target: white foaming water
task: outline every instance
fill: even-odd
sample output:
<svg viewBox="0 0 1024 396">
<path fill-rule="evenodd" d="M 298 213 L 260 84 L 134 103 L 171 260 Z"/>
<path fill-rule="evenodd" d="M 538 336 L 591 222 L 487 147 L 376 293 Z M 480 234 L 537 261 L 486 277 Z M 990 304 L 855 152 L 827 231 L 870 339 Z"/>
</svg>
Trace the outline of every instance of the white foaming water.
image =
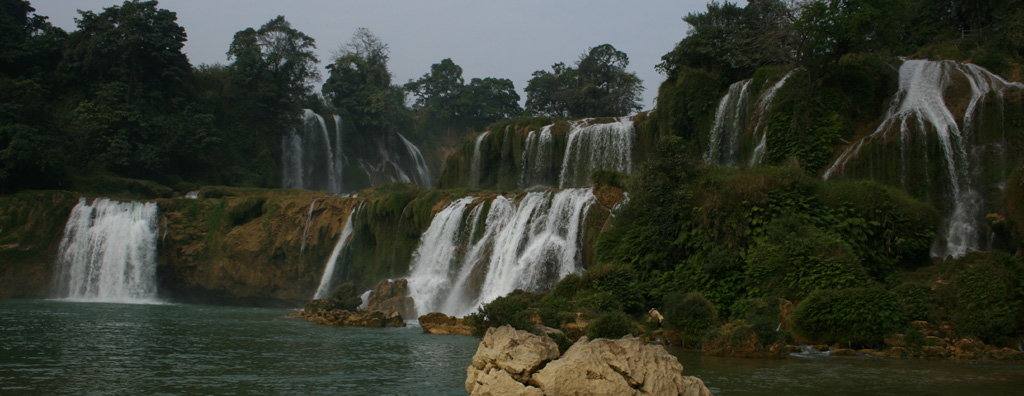
<svg viewBox="0 0 1024 396">
<path fill-rule="evenodd" d="M 483 140 L 487 137 L 490 132 L 486 131 L 477 138 L 475 143 L 472 162 L 470 172 L 470 181 L 474 187 L 479 187 L 480 185 L 482 162 L 481 145 Z"/>
<path fill-rule="evenodd" d="M 420 246 L 415 253 L 409 279 L 410 290 L 419 314 L 439 311 L 451 315 L 462 316 L 474 312 L 480 305 L 518 289 L 537 291 L 549 289 L 565 275 L 582 272 L 582 231 L 587 212 L 596 199 L 590 189 L 568 189 L 557 192 L 531 192 L 521 198 L 518 204 L 512 199 L 501 196 L 492 199 L 484 224 L 484 230 L 479 239 L 473 240 L 485 204 L 469 196 L 453 202 L 435 217 L 426 233 L 421 237 Z M 474 204 L 468 221 L 464 221 L 466 209 Z"/>
<path fill-rule="evenodd" d="M 529 133 L 526 139 L 521 162 L 519 188 L 526 188 L 542 184 L 551 183 L 547 179 L 548 170 L 552 167 L 552 149 L 553 151 L 551 125 L 547 125 L 539 130 L 534 130 Z"/>
<path fill-rule="evenodd" d="M 751 99 L 749 88 L 752 80 L 748 79 L 734 83 L 730 87 L 726 95 L 720 100 L 716 110 L 714 122 L 708 138 L 708 147 L 705 153 L 704 158 L 707 163 L 722 166 L 734 166 L 740 162 L 740 152 L 741 136 L 745 129 L 749 118 Z"/>
<path fill-rule="evenodd" d="M 185 198 L 190 199 L 198 199 L 200 191 L 198 190 L 194 190 L 196 191 L 190 191 L 186 194 Z"/>
<path fill-rule="evenodd" d="M 797 69 L 788 71 L 789 72 L 761 95 L 756 104 L 757 120 L 753 130 L 754 136 L 758 141 L 751 155 L 748 165 L 752 167 L 764 165 L 767 145 L 767 132 L 765 129 L 765 125 L 772 102 L 777 92 Z"/>
<path fill-rule="evenodd" d="M 154 303 L 157 290 L 156 277 L 156 264 L 158 229 L 158 208 L 155 203 L 127 202 L 118 202 L 103 198 L 97 199 L 90 205 L 84 197 L 73 209 L 67 222 L 58 253 L 56 266 L 55 289 L 57 298 L 90 301 L 130 303 Z"/>
<path fill-rule="evenodd" d="M 324 299 L 330 296 L 334 276 L 341 254 L 352 238 L 353 230 L 352 220 L 362 206 L 362 204 L 352 211 L 347 219 L 332 253 L 327 262 L 319 285 L 312 299 Z"/>
<path fill-rule="evenodd" d="M 892 131 L 898 131 L 903 165 L 901 175 L 906 173 L 909 161 L 929 161 L 928 158 L 906 158 L 906 148 L 914 139 L 915 134 L 924 142 L 932 132 L 941 147 L 949 183 L 947 187 L 953 201 L 951 210 L 946 214 L 940 237 L 932 250 L 933 257 L 959 257 L 981 247 L 980 225 L 982 221 L 983 197 L 971 183 L 970 136 L 979 102 L 992 91 L 1000 97 L 1008 86 L 1024 87 L 1022 84 L 1011 83 L 975 65 L 946 61 L 908 60 L 904 62 L 899 71 L 899 88 L 885 119 L 873 133 L 848 146 L 822 176 L 825 180 L 837 173 L 842 174 L 850 161 L 858 157 L 864 147 L 873 141 L 884 142 L 890 139 L 887 135 Z M 970 84 L 971 96 L 962 117 L 962 125 L 958 125 L 956 116 L 945 102 L 944 93 L 956 77 L 964 78 Z"/>
<path fill-rule="evenodd" d="M 282 188 L 295 188 L 325 190 L 338 193 L 342 191 L 341 177 L 343 165 L 343 157 L 341 153 L 340 117 L 335 116 L 335 139 L 331 139 L 325 120 L 310 109 L 305 109 L 303 115 L 303 127 L 301 133 L 294 129 L 285 134 L 282 138 Z"/>
<path fill-rule="evenodd" d="M 559 184 L 562 188 L 574 186 L 590 185 L 589 176 L 594 170 L 605 169 L 628 173 L 632 173 L 632 161 L 635 136 L 633 121 L 626 116 L 611 123 L 589 125 L 587 120 L 576 122 L 572 124 L 560 174 Z"/>
</svg>

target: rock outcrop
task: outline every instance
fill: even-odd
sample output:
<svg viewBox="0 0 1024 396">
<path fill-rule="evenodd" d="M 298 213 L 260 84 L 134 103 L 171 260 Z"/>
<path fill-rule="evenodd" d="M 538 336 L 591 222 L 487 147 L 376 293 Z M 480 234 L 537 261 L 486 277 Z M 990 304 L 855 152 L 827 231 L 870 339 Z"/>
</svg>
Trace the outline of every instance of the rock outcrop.
<svg viewBox="0 0 1024 396">
<path fill-rule="evenodd" d="M 393 311 L 397 312 L 404 318 L 410 318 L 415 317 L 416 312 L 414 302 L 409 291 L 407 279 L 400 279 L 392 281 L 386 279 L 379 282 L 374 288 L 368 299 L 368 305 L 367 309 L 373 311 Z"/>
<path fill-rule="evenodd" d="M 700 379 L 682 376 L 683 366 L 659 345 L 645 345 L 638 338 L 628 337 L 617 340 L 597 339 L 590 342 L 585 336 L 560 357 L 555 343 L 549 338 L 504 326 L 489 329 L 481 343 L 471 365 L 467 370 L 466 390 L 472 395 L 677 395 L 710 396 L 711 394 Z"/>
<path fill-rule="evenodd" d="M 395 311 L 382 311 L 364 310 L 352 311 L 332 308 L 330 300 L 314 300 L 307 304 L 305 309 L 288 316 L 294 318 L 302 318 L 308 321 L 325 325 L 336 326 L 369 327 L 375 328 L 388 327 L 404 327 L 405 323 L 401 315 Z"/>
<path fill-rule="evenodd" d="M 419 317 L 419 321 L 424 333 L 439 335 L 472 335 L 472 329 L 469 325 L 465 324 L 465 318 L 459 318 L 451 316 L 438 312 L 434 312 Z"/>
</svg>

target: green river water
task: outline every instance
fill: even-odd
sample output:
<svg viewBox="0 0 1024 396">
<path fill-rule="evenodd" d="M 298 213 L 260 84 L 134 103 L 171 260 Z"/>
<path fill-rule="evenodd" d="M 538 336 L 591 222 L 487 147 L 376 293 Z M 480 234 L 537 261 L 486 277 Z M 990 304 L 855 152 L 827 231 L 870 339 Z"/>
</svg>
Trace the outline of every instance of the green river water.
<svg viewBox="0 0 1024 396">
<path fill-rule="evenodd" d="M 33 300 L 0 300 L 0 395 L 336 395 L 464 395 L 465 372 L 479 341 L 473 337 L 424 335 L 417 326 L 385 329 L 336 328 L 283 318 L 290 310 L 190 305 L 132 305 Z M 793 357 L 780 361 L 709 358 L 690 351 L 674 351 L 686 368 L 684 373 L 702 378 L 716 395 L 778 394 L 783 395 L 1024 394 L 1024 366 L 967 364 L 927 361 L 817 356 Z"/>
</svg>

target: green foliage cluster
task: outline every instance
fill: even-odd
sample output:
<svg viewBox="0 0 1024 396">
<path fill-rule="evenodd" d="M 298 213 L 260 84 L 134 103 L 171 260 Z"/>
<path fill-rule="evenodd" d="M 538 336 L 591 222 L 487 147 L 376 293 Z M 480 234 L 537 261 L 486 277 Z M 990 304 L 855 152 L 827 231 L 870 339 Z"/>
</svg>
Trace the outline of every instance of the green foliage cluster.
<svg viewBox="0 0 1024 396">
<path fill-rule="evenodd" d="M 838 343 L 851 348 L 876 347 L 883 345 L 883 337 L 902 330 L 906 322 L 903 308 L 898 297 L 892 292 L 875 287 L 866 288 L 826 289 L 815 291 L 798 305 L 793 317 L 794 324 L 801 334 L 828 344 Z"/>
<path fill-rule="evenodd" d="M 634 323 L 630 316 L 620 311 L 608 311 L 600 314 L 591 322 L 588 328 L 587 335 L 590 339 L 602 338 L 615 339 L 631 334 Z"/>
<path fill-rule="evenodd" d="M 744 298 L 731 305 L 729 318 L 730 322 L 743 321 L 749 330 L 756 334 L 758 342 L 763 346 L 767 346 L 777 343 L 791 343 L 793 338 L 790 332 L 781 330 L 779 318 L 780 312 L 780 301 L 775 299 L 753 298 Z"/>
<path fill-rule="evenodd" d="M 474 78 L 466 85 L 462 76 L 463 69 L 448 58 L 431 66 L 431 71 L 419 79 L 405 84 L 405 88 L 416 98 L 414 108 L 421 111 L 429 120 L 467 125 L 475 130 L 479 130 L 489 124 L 499 120 L 519 115 L 523 111 L 518 103 L 519 97 L 511 80 L 491 78 Z"/>
<path fill-rule="evenodd" d="M 360 292 L 353 282 L 344 282 L 336 287 L 331 293 L 330 298 L 336 308 L 349 311 L 355 311 L 362 303 Z"/>
</svg>

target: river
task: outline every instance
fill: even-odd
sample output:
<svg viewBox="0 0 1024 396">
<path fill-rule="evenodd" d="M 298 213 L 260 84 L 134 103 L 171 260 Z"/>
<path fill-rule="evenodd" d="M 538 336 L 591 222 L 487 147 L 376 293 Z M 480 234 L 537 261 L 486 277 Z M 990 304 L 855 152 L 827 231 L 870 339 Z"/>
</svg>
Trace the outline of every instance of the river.
<svg viewBox="0 0 1024 396">
<path fill-rule="evenodd" d="M 213 395 L 289 394 L 306 395 L 465 395 L 464 378 L 478 342 L 474 337 L 425 335 L 415 324 L 405 328 L 370 329 L 329 327 L 283 317 L 291 311 L 279 309 L 167 304 L 137 305 L 39 300 L 0 300 L 0 395 Z M 674 351 L 685 367 L 685 374 L 702 378 L 716 395 L 794 395 L 1017 394 L 1024 385 L 1024 365 L 962 364 L 932 361 L 816 356 L 792 357 L 782 360 L 753 360 L 704 357 L 693 351 Z"/>
</svg>

